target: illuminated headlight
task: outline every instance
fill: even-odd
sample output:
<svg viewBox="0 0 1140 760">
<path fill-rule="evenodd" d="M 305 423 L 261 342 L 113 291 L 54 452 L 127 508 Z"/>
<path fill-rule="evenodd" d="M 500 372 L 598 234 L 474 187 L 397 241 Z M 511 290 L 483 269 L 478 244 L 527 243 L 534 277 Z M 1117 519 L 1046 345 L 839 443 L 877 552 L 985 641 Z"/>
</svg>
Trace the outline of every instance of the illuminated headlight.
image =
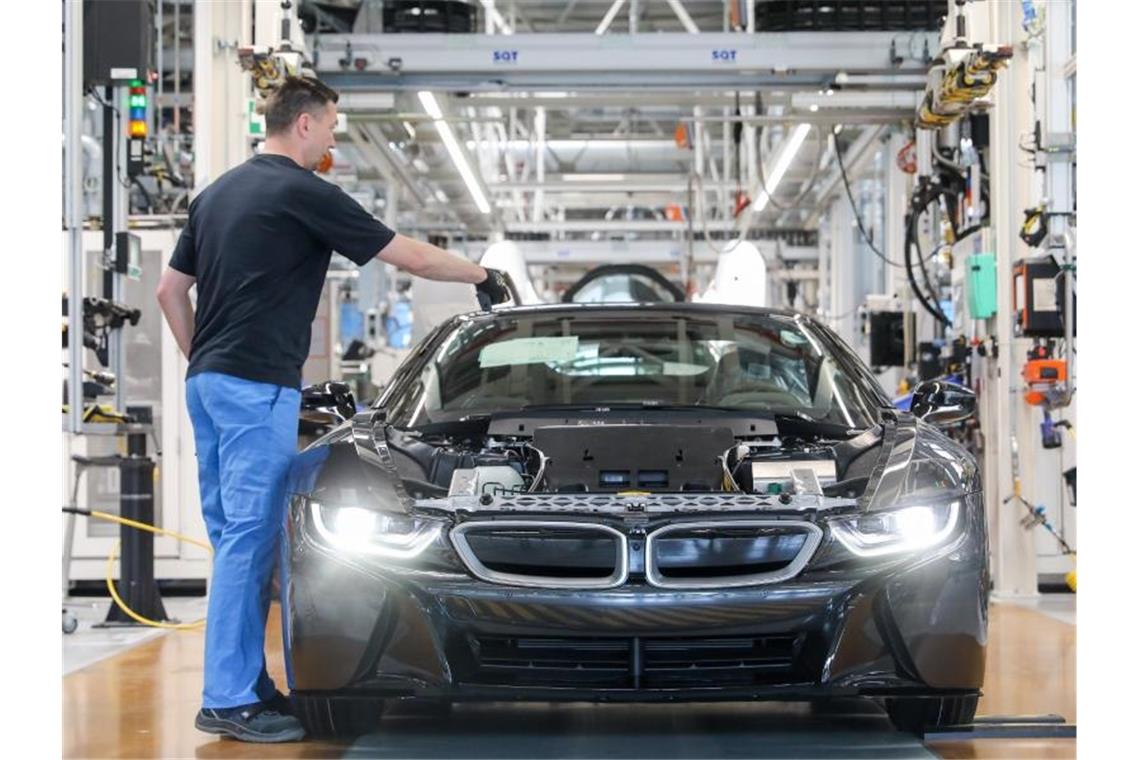
<svg viewBox="0 0 1140 760">
<path fill-rule="evenodd" d="M 419 555 L 441 536 L 442 525 L 439 521 L 418 519 L 410 516 L 383 512 L 356 507 L 333 507 L 313 501 L 310 505 L 314 525 L 319 536 L 331 546 L 356 553 L 395 559 L 410 559 Z"/>
<path fill-rule="evenodd" d="M 864 557 L 870 557 L 921 550 L 935 546 L 945 541 L 957 528 L 961 502 L 956 500 L 939 504 L 907 507 L 836 519 L 831 521 L 832 530 L 841 543 L 854 554 Z"/>
</svg>

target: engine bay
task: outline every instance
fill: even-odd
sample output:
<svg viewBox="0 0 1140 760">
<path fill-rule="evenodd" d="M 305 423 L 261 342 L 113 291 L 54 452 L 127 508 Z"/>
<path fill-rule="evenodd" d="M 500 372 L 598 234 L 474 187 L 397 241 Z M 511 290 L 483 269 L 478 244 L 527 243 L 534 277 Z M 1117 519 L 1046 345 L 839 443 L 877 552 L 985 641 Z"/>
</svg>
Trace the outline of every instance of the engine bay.
<svg viewBox="0 0 1140 760">
<path fill-rule="evenodd" d="M 387 429 L 388 449 L 408 491 L 418 498 L 531 494 L 602 494 L 704 492 L 733 492 L 776 496 L 788 494 L 858 497 L 863 492 L 881 446 L 881 430 L 878 425 L 865 431 L 839 430 L 837 426 L 802 420 L 688 418 L 684 415 L 588 415 L 465 420 L 416 430 Z"/>
</svg>

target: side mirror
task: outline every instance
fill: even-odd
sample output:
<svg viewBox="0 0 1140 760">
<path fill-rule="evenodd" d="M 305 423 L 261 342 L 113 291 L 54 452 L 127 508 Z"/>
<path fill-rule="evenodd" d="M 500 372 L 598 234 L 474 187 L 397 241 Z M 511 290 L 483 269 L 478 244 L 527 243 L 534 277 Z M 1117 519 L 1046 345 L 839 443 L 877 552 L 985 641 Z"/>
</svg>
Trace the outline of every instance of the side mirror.
<svg viewBox="0 0 1140 760">
<path fill-rule="evenodd" d="M 939 380 L 932 380 L 919 383 L 912 394 L 911 411 L 917 417 L 935 425 L 944 425 L 959 422 L 975 415 L 977 402 L 975 394 L 967 387 Z"/>
<path fill-rule="evenodd" d="M 356 406 L 353 394 L 347 383 L 330 381 L 309 386 L 302 389 L 301 410 L 301 418 L 306 421 L 323 425 L 338 424 L 356 415 Z"/>
</svg>

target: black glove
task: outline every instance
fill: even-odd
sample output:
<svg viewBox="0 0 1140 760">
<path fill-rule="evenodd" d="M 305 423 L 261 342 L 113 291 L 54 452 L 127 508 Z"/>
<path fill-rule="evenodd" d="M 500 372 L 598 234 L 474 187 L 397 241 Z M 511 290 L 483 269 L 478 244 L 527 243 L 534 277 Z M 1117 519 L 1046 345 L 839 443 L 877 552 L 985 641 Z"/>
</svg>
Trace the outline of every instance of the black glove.
<svg viewBox="0 0 1140 760">
<path fill-rule="evenodd" d="M 485 280 L 475 285 L 476 294 L 481 310 L 490 311 L 494 305 L 504 303 L 511 299 L 512 295 L 506 277 L 503 272 L 495 269 L 486 268 L 487 276 Z"/>
</svg>

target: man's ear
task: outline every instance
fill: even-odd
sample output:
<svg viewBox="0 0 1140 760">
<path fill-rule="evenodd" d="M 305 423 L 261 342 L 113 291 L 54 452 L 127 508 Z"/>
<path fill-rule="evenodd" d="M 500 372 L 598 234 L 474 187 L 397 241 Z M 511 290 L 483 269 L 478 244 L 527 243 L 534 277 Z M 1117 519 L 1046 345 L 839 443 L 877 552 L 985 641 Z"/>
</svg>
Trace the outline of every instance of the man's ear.
<svg viewBox="0 0 1140 760">
<path fill-rule="evenodd" d="M 296 124 L 296 127 L 298 136 L 303 137 L 310 131 L 311 127 L 310 121 L 312 116 L 306 112 L 302 112 L 298 117 Z"/>
</svg>

